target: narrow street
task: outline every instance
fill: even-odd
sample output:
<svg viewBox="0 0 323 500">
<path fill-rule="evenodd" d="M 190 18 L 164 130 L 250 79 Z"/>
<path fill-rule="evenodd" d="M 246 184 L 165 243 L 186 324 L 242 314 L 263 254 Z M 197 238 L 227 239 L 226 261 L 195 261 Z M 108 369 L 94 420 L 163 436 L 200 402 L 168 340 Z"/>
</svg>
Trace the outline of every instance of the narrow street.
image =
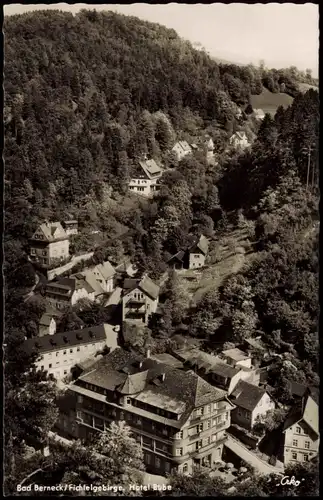
<svg viewBox="0 0 323 500">
<path fill-rule="evenodd" d="M 256 469 L 259 473 L 263 474 L 267 474 L 274 473 L 278 474 L 284 471 L 280 468 L 276 467 L 269 464 L 260 459 L 256 454 L 249 450 L 239 441 L 235 439 L 232 435 L 228 434 L 228 438 L 226 442 L 225 441 L 225 446 L 239 457 Z"/>
</svg>

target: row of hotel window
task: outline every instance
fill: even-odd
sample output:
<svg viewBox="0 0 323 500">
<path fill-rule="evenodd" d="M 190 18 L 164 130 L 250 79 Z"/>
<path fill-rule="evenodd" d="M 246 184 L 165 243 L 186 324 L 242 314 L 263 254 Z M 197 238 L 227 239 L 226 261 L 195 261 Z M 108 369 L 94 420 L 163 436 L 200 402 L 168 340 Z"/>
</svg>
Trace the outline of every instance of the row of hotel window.
<svg viewBox="0 0 323 500">
<path fill-rule="evenodd" d="M 195 427 L 191 427 L 188 432 L 190 437 L 194 436 L 213 427 L 223 426 L 228 420 L 229 413 L 227 412 L 224 414 L 212 419 L 210 419 L 205 422 L 201 423 Z M 135 425 L 142 425 L 144 429 L 148 430 L 157 431 L 156 424 L 150 420 L 143 419 L 131 413 L 121 411 L 119 415 L 119 419 L 131 422 Z M 104 421 L 101 417 L 96 417 L 81 410 L 77 410 L 77 419 L 89 425 L 96 427 L 100 430 L 104 430 Z M 117 412 L 115 408 L 107 407 L 105 414 L 106 417 L 117 418 Z M 91 409 L 100 413 L 104 410 L 104 405 L 99 403 L 93 403 Z M 171 431 L 166 425 L 159 428 L 160 432 L 167 437 L 171 436 Z M 183 438 L 183 431 L 181 430 L 174 435 L 174 438 L 179 440 Z M 94 423 L 96 418 L 101 427 L 97 427 Z"/>
<path fill-rule="evenodd" d="M 143 447 L 148 448 L 154 451 L 167 454 L 168 455 L 172 455 L 172 447 L 155 439 L 150 438 L 139 434 L 135 434 L 135 438 Z M 102 432 L 107 428 L 109 428 L 109 423 L 102 419 L 98 417 L 93 416 L 83 412 L 77 411 L 77 419 L 83 423 L 98 430 Z M 218 441 L 219 437 L 219 433 L 216 433 L 199 440 L 198 440 L 190 445 L 190 452 L 196 451 L 203 447 L 207 446 L 214 442 Z M 183 449 L 181 446 L 180 448 L 176 448 L 175 453 L 176 456 L 183 456 Z"/>
<path fill-rule="evenodd" d="M 85 349 L 87 349 L 91 345 L 87 344 L 82 345 L 84 346 L 79 346 L 75 348 L 75 352 L 73 348 L 70 348 L 69 351 L 71 353 L 76 352 L 80 352 L 82 347 Z M 59 355 L 60 354 L 67 355 L 67 350 L 60 350 L 55 352 L 57 358 Z M 53 353 L 46 353 L 48 357 L 51 357 Z M 96 346 L 96 343 L 92 343 L 92 345 L 91 346 L 94 347 Z"/>
<path fill-rule="evenodd" d="M 149 412 L 157 414 L 166 418 L 173 419 L 180 419 L 180 415 L 173 414 L 166 410 L 150 405 L 146 403 L 143 403 L 128 396 L 126 396 L 124 401 L 126 406 L 134 406 Z M 226 410 L 226 405 L 224 401 L 219 403 L 215 403 L 208 405 L 204 408 L 204 407 L 199 408 L 193 412 L 191 419 L 192 420 L 211 413 L 218 410 Z M 116 400 L 118 397 L 116 393 L 103 389 L 91 384 L 86 383 L 83 384 L 86 389 L 106 395 L 110 400 Z M 78 396 L 78 402 L 83 404 L 83 396 Z M 90 398 L 88 401 L 90 407 L 94 404 Z M 225 419 L 229 418 L 228 417 L 228 413 L 226 413 Z M 102 407 L 101 411 L 104 411 L 104 408 Z"/>
</svg>

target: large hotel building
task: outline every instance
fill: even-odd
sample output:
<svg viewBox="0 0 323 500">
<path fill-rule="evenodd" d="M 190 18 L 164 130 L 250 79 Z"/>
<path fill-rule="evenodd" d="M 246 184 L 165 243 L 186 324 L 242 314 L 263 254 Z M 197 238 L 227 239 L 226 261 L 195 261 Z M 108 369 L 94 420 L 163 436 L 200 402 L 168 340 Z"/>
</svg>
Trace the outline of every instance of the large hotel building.
<svg viewBox="0 0 323 500">
<path fill-rule="evenodd" d="M 185 371 L 160 362 L 150 356 L 148 351 L 146 358 L 118 348 L 93 364 L 69 387 L 67 409 L 62 409 L 58 426 L 69 436 L 86 440 L 94 433 L 102 431 L 113 421 L 124 420 L 131 428 L 134 436 L 143 447 L 146 470 L 157 474 L 164 474 L 176 469 L 185 473 L 191 473 L 194 464 L 213 463 L 221 460 L 223 444 L 226 439 L 226 430 L 230 425 L 230 412 L 234 406 L 226 397 L 226 392 L 211 385 L 191 371 Z"/>
</svg>

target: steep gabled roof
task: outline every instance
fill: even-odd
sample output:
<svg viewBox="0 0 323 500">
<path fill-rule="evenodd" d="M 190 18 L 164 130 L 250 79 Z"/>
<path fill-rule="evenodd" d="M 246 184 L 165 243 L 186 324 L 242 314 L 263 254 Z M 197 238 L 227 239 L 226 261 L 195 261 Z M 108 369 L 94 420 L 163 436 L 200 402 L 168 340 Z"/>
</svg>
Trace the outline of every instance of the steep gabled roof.
<svg viewBox="0 0 323 500">
<path fill-rule="evenodd" d="M 290 411 L 288 415 L 284 424 L 283 431 L 284 432 L 292 426 L 297 423 L 301 423 L 302 421 L 309 427 L 310 427 L 315 434 L 319 435 L 319 422 L 318 405 L 310 395 L 308 395 L 303 397 L 303 399 L 295 404 Z"/>
<path fill-rule="evenodd" d="M 159 286 L 154 283 L 146 274 L 141 279 L 129 278 L 125 278 L 123 286 L 124 291 L 124 295 L 130 292 L 136 288 L 140 289 L 146 294 L 155 300 L 159 295 Z"/>
<path fill-rule="evenodd" d="M 155 178 L 157 175 L 161 175 L 162 174 L 162 170 L 157 164 L 154 159 L 149 159 L 151 160 L 143 160 L 139 161 L 139 164 L 149 179 L 151 178 Z"/>
<path fill-rule="evenodd" d="M 180 148 L 182 151 L 186 153 L 191 152 L 192 149 L 191 148 L 187 141 L 179 141 L 173 146 L 172 150 Z"/>
<path fill-rule="evenodd" d="M 96 267 L 100 273 L 101 273 L 105 280 L 107 280 L 115 275 L 116 272 L 114 268 L 109 261 L 106 261 L 102 263 L 97 265 Z"/>
<path fill-rule="evenodd" d="M 49 223 L 44 223 L 39 226 L 32 237 L 33 240 L 39 240 L 40 239 L 35 236 L 39 234 L 43 235 L 43 241 L 47 241 L 49 242 L 54 241 L 58 239 L 68 239 L 68 236 L 62 226 L 60 222 L 50 222 L 52 223 L 47 222 Z"/>
<path fill-rule="evenodd" d="M 88 269 L 90 270 L 85 270 L 81 273 L 78 274 L 84 275 L 83 276 L 85 280 L 91 287 L 97 295 L 100 295 L 104 293 L 104 289 L 103 288 L 98 281 L 92 270 Z"/>
<path fill-rule="evenodd" d="M 95 290 L 88 281 L 87 281 L 85 276 L 80 272 L 70 276 L 70 278 L 63 278 L 56 281 L 60 284 L 64 284 L 64 280 L 74 281 L 74 285 L 72 285 L 74 290 L 78 290 L 84 288 L 88 293 L 92 293 L 96 291 Z"/>
<path fill-rule="evenodd" d="M 240 407 L 250 411 L 254 410 L 260 401 L 264 394 L 266 394 L 266 390 L 242 380 L 240 380 L 230 396 L 233 398 L 234 404 L 238 407 Z"/>
<path fill-rule="evenodd" d="M 49 314 L 45 312 L 41 317 L 39 323 L 39 325 L 44 326 L 50 326 L 50 325 L 53 319 L 56 323 L 56 321 L 55 317 L 51 314 Z"/>
<path fill-rule="evenodd" d="M 176 260 L 180 262 L 183 262 L 185 254 L 186 253 L 182 250 L 171 256 L 167 261 L 167 263 L 171 262 L 172 260 Z"/>
<path fill-rule="evenodd" d="M 194 252 L 194 250 L 198 249 L 205 255 L 207 255 L 208 251 L 208 248 L 209 244 L 207 238 L 203 235 L 199 236 L 201 237 L 195 239 L 194 243 L 192 245 L 189 250 L 190 252 Z"/>
<path fill-rule="evenodd" d="M 224 378 L 232 379 L 237 373 L 239 373 L 240 369 L 231 366 L 225 363 L 221 363 L 219 362 L 212 366 L 211 370 L 209 371 L 213 373 Z"/>
</svg>

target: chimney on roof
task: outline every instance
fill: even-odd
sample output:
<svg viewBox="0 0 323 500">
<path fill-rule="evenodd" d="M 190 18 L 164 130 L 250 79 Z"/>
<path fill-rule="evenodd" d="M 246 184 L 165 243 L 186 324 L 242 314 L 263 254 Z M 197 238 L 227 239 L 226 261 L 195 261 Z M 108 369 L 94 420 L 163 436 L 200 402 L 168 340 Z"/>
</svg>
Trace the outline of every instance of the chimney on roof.
<svg viewBox="0 0 323 500">
<path fill-rule="evenodd" d="M 164 382 L 165 380 L 165 373 L 162 373 L 160 379 L 161 377 L 161 381 Z"/>
<path fill-rule="evenodd" d="M 146 351 L 146 358 L 150 358 L 151 352 L 150 348 L 149 350 L 148 348 Z"/>
<path fill-rule="evenodd" d="M 139 368 L 142 368 L 143 364 L 143 361 L 140 361 L 139 366 Z"/>
</svg>

